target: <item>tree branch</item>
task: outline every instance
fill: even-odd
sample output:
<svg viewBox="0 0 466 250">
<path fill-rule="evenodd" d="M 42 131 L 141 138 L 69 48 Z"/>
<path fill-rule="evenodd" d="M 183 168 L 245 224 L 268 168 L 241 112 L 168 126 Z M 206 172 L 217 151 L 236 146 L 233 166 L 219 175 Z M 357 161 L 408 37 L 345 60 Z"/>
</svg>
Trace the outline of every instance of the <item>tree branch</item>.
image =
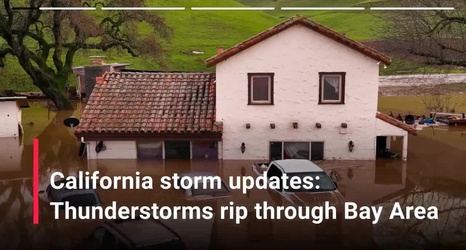
<svg viewBox="0 0 466 250">
<path fill-rule="evenodd" d="M 0 41 L 7 44 L 4 50 L 0 47 L 0 66 L 4 65 L 4 59 L 7 54 L 12 54 L 36 86 L 52 99 L 59 109 L 72 108 L 71 102 L 67 101 L 65 88 L 68 78 L 72 72 L 73 58 L 80 49 L 95 49 L 103 51 L 107 51 L 113 48 L 121 48 L 133 56 L 141 54 L 149 54 L 163 64 L 164 51 L 158 39 L 169 39 L 167 31 L 171 29 L 166 26 L 164 19 L 154 13 L 136 11 L 132 12 L 110 11 L 96 15 L 81 12 L 61 11 L 46 12 L 36 9 L 41 6 L 51 6 L 55 7 L 68 6 L 77 1 L 71 0 L 25 0 L 21 3 L 27 3 L 34 9 L 17 11 L 11 6 L 15 3 L 11 0 L 4 0 L 0 16 Z M 86 6 L 106 5 L 113 6 L 144 6 L 144 0 L 84 0 L 79 2 Z M 154 28 L 154 33 L 146 36 L 140 36 L 135 27 L 141 23 L 145 23 Z"/>
<path fill-rule="evenodd" d="M 8 54 L 14 55 L 14 51 L 10 48 L 4 48 L 6 49 L 0 50 L 0 68 L 3 68 L 5 66 L 4 59 Z"/>
<path fill-rule="evenodd" d="M 81 36 L 80 31 L 78 27 L 75 27 L 75 34 L 76 40 L 73 46 L 68 47 L 68 50 L 65 57 L 65 66 L 66 70 L 63 70 L 62 75 L 63 73 L 62 77 L 67 78 L 72 72 L 72 67 L 73 59 L 75 54 L 80 48 L 81 45 L 82 47 L 83 42 L 80 38 Z"/>
<path fill-rule="evenodd" d="M 62 48 L 63 41 L 62 34 L 62 29 L 61 25 L 62 19 L 62 12 L 60 11 L 55 11 L 53 17 L 53 26 L 52 30 L 55 42 L 54 44 L 54 48 L 53 61 L 56 68 L 58 72 L 62 71 L 63 69 L 63 63 L 61 58 L 63 46 Z M 58 4 L 57 0 L 52 0 L 52 6 L 57 6 Z"/>
<path fill-rule="evenodd" d="M 434 60 L 435 60 L 435 64 L 442 66 L 443 65 L 453 65 L 457 66 L 466 67 L 466 61 L 453 60 L 447 59 L 441 56 L 433 54 L 433 53 L 417 51 L 412 49 L 409 49 L 409 53 L 413 54 L 414 55 L 430 58 Z"/>
<path fill-rule="evenodd" d="M 14 17 L 14 12 L 11 6 L 10 1 L 11 0 L 4 0 L 4 7 L 7 13 L 7 20 L 6 25 L 7 27 L 11 27 L 13 23 Z"/>
<path fill-rule="evenodd" d="M 47 65 L 47 61 L 38 56 L 38 55 L 27 48 L 24 48 L 25 53 L 27 54 L 29 58 L 35 62 L 39 67 L 49 74 L 53 74 L 55 73 L 53 69 Z"/>
<path fill-rule="evenodd" d="M 41 46 L 46 47 L 52 47 L 53 45 L 48 43 L 44 38 L 44 37 L 32 32 L 29 31 L 24 33 L 25 35 L 37 41 Z M 12 33 L 13 34 L 15 35 L 20 34 L 21 31 L 17 30 L 13 30 Z"/>
<path fill-rule="evenodd" d="M 441 43 L 443 42 L 437 40 L 436 42 L 439 47 L 444 50 L 448 50 L 459 53 L 460 54 L 462 54 L 466 56 L 466 49 L 465 51 L 458 49 L 454 48 L 451 46 L 449 46 L 444 43 Z"/>
<path fill-rule="evenodd" d="M 22 44 L 23 46 L 23 41 L 29 31 L 30 26 L 35 23 L 39 21 L 42 12 L 39 10 L 34 8 L 36 8 L 40 6 L 40 5 L 35 6 L 36 2 L 37 1 L 34 0 L 30 1 L 30 7 L 34 9 L 28 11 L 28 13 L 27 18 L 22 20 L 21 26 L 23 26 L 17 32 L 17 36 L 18 44 Z M 42 3 L 42 0 L 40 0 L 39 3 Z"/>
<path fill-rule="evenodd" d="M 466 24 L 466 17 L 454 16 L 448 16 L 445 11 L 436 11 L 436 15 L 438 16 L 444 21 L 448 23 L 455 23 L 462 24 Z"/>
</svg>

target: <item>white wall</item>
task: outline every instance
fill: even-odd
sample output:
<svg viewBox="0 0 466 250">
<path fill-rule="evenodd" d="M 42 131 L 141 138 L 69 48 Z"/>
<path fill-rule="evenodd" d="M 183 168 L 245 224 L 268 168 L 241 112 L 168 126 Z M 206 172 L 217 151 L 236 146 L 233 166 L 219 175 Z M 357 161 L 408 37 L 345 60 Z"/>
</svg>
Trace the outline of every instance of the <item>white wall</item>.
<svg viewBox="0 0 466 250">
<path fill-rule="evenodd" d="M 392 125 L 386 122 L 379 119 L 376 119 L 376 126 L 377 136 L 407 136 L 408 134 L 408 132 L 407 131 Z"/>
<path fill-rule="evenodd" d="M 377 108 L 379 67 L 376 61 L 356 51 L 327 38 L 302 26 L 294 26 L 218 64 L 216 69 L 217 87 L 217 121 L 224 121 L 223 148 L 223 159 L 256 159 L 269 158 L 269 141 L 277 140 L 294 141 L 325 141 L 325 159 L 375 159 L 375 138 L 376 134 L 375 119 Z M 318 105 L 319 79 L 319 72 L 346 72 L 345 105 Z M 274 106 L 256 106 L 248 104 L 248 73 L 258 73 L 261 72 L 275 72 L 274 81 Z M 342 121 L 348 124 L 347 134 L 339 134 Z M 351 139 L 355 144 L 355 149 L 351 154 L 348 149 L 348 143 Z M 247 146 L 246 152 L 242 154 L 239 147 L 243 141 Z M 294 120 L 299 122 L 299 129 L 293 129 L 291 124 Z M 271 130 L 269 126 L 271 122 L 276 123 L 276 129 Z M 323 125 L 321 129 L 314 128 L 317 121 Z M 251 123 L 251 129 L 245 129 L 245 123 Z"/>
<path fill-rule="evenodd" d="M 0 173 L 11 172 L 16 172 L 21 171 L 21 159 L 23 147 L 24 147 L 21 142 L 19 137 L 14 138 L 13 136 L 8 138 L 0 138 Z"/>
<path fill-rule="evenodd" d="M 15 101 L 4 101 L 0 103 L 0 137 L 14 137 L 19 136 L 19 132 L 18 125 L 21 120 L 21 110 Z"/>
<path fill-rule="evenodd" d="M 106 149 L 97 154 L 95 148 L 99 141 L 90 141 L 87 146 L 88 159 L 137 159 L 137 150 L 135 141 L 104 141 L 104 145 L 106 146 Z"/>
</svg>

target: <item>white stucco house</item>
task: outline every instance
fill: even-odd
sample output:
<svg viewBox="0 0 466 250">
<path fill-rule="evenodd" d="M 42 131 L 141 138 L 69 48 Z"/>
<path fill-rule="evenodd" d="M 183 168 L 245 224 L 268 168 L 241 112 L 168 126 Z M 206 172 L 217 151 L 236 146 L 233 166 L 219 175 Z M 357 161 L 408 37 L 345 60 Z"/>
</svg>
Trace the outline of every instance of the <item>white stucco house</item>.
<svg viewBox="0 0 466 250">
<path fill-rule="evenodd" d="M 0 138 L 15 137 L 19 137 L 22 133 L 22 123 L 21 125 L 22 117 L 22 108 L 28 108 L 29 104 L 26 97 L 0 97 Z"/>
<path fill-rule="evenodd" d="M 76 131 L 76 136 L 87 143 L 88 159 L 121 159 L 156 158 L 160 159 L 183 158 L 191 159 L 206 158 L 233 160 L 258 160 L 291 158 L 357 160 L 375 160 L 378 151 L 388 148 L 392 137 L 403 137 L 403 160 L 407 158 L 408 134 L 416 135 L 416 130 L 395 119 L 377 112 L 379 71 L 380 66 L 390 64 L 389 58 L 373 49 L 303 17 L 298 16 L 287 20 L 227 50 L 219 49 L 219 53 L 205 61 L 208 67 L 216 66 L 215 73 L 193 72 L 111 72 L 98 79 L 96 86 L 82 115 L 82 120 Z"/>
</svg>

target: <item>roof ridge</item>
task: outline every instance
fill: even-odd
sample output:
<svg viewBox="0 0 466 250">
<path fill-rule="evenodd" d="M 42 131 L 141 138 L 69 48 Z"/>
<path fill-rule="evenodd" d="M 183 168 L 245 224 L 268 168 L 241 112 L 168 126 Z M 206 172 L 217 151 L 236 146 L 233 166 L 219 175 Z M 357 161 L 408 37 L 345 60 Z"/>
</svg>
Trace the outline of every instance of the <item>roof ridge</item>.
<svg viewBox="0 0 466 250">
<path fill-rule="evenodd" d="M 218 54 L 211 57 L 206 60 L 206 66 L 209 67 L 213 66 L 220 62 L 225 60 L 277 34 L 297 24 L 301 24 L 307 28 L 337 42 L 353 49 L 372 58 L 372 59 L 380 61 L 386 64 L 390 64 L 391 60 L 388 56 L 362 43 L 352 39 L 346 36 L 323 25 L 304 16 L 296 15 L 272 27 L 249 38 Z"/>
</svg>

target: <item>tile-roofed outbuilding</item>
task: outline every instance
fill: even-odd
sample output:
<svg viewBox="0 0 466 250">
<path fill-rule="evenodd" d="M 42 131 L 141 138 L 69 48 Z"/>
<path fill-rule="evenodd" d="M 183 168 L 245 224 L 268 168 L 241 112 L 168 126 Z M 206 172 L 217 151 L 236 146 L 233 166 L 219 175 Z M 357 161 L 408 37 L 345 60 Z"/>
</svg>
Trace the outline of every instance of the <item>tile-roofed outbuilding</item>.
<svg viewBox="0 0 466 250">
<path fill-rule="evenodd" d="M 132 139 L 143 137 L 169 138 L 173 137 L 188 138 L 221 138 L 222 130 L 222 124 L 215 121 L 215 89 L 216 85 L 214 73 L 186 72 L 114 72 L 104 74 L 95 87 L 82 114 L 80 123 L 76 129 L 75 134 L 79 137 L 99 139 L 108 138 L 125 138 Z"/>
<path fill-rule="evenodd" d="M 313 21 L 305 17 L 297 15 L 280 23 L 279 24 L 240 43 L 206 60 L 207 67 L 213 66 L 267 39 L 295 25 L 301 25 L 310 29 L 333 40 L 357 51 L 373 59 L 381 62 L 387 65 L 391 64 L 391 59 L 387 56 L 366 45 L 351 39 L 346 36 Z"/>
</svg>

